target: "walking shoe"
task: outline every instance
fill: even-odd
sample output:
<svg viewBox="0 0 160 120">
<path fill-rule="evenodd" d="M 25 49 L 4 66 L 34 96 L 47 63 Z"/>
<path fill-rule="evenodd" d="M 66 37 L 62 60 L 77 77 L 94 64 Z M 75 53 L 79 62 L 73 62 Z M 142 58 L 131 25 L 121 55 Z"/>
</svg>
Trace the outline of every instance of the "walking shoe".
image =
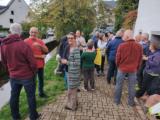
<svg viewBox="0 0 160 120">
<path fill-rule="evenodd" d="M 104 76 L 105 76 L 104 72 L 102 72 L 101 75 Z"/>
<path fill-rule="evenodd" d="M 86 92 L 87 91 L 89 91 L 87 89 L 83 88 L 81 89 Z"/>
<path fill-rule="evenodd" d="M 115 102 L 113 102 L 118 106 L 120 103 Z"/>
<path fill-rule="evenodd" d="M 42 115 L 38 113 L 37 114 L 35 117 L 29 119 L 32 120 L 39 120 Z M 16 118 L 16 120 L 17 120 L 17 119 Z M 20 119 L 19 118 L 19 120 L 20 120 Z"/>
<path fill-rule="evenodd" d="M 67 106 L 65 106 L 65 109 L 68 110 L 72 110 L 72 108 L 70 108 Z"/>
<path fill-rule="evenodd" d="M 116 82 L 114 80 L 113 85 L 116 85 Z"/>
<path fill-rule="evenodd" d="M 132 107 L 135 107 L 137 105 L 135 103 L 129 104 L 131 103 L 127 104 Z"/>
<path fill-rule="evenodd" d="M 78 107 L 77 107 L 74 109 L 71 108 L 67 106 L 65 106 L 66 111 L 67 110 L 76 111 Z"/>
<path fill-rule="evenodd" d="M 78 87 L 77 92 L 80 92 L 80 89 Z"/>
<path fill-rule="evenodd" d="M 93 91 L 96 90 L 92 88 L 91 90 Z"/>
<path fill-rule="evenodd" d="M 48 96 L 47 95 L 43 93 L 44 94 L 40 94 L 39 97 L 44 98 L 48 98 Z"/>
<path fill-rule="evenodd" d="M 107 79 L 107 83 L 110 84 L 111 82 L 111 81 Z"/>
<path fill-rule="evenodd" d="M 97 73 L 97 77 L 101 76 L 100 75 L 100 73 Z"/>
</svg>

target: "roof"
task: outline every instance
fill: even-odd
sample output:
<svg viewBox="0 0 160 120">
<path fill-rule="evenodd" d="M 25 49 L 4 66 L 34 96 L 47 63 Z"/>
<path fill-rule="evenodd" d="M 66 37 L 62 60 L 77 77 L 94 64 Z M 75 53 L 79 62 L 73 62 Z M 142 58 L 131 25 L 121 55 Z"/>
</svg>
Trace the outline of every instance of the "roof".
<svg viewBox="0 0 160 120">
<path fill-rule="evenodd" d="M 4 13 L 11 5 L 15 0 L 10 0 L 10 2 L 5 6 L 1 6 L 0 4 L 0 14 Z"/>
<path fill-rule="evenodd" d="M 112 8 L 115 8 L 116 6 L 116 1 L 112 0 L 113 1 L 104 1 L 104 3 L 108 6 Z"/>
</svg>

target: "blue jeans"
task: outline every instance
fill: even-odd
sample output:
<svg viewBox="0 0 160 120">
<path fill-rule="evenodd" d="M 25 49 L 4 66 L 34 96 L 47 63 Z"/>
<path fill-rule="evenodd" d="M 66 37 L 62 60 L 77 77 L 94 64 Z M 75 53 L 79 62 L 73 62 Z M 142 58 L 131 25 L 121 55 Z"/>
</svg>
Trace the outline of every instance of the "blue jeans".
<svg viewBox="0 0 160 120">
<path fill-rule="evenodd" d="M 132 73 L 124 73 L 119 70 L 118 71 L 117 76 L 116 80 L 117 79 L 116 85 L 115 92 L 114 102 L 117 104 L 121 103 L 120 102 L 121 97 L 122 93 L 123 81 L 126 75 L 128 75 L 128 88 L 129 92 L 128 92 L 129 94 L 128 99 L 128 103 L 131 107 L 132 106 L 136 103 L 134 103 L 135 91 L 135 85 L 137 81 L 136 78 L 136 72 Z"/>
<path fill-rule="evenodd" d="M 36 110 L 36 105 L 35 90 L 35 82 L 34 78 L 24 80 L 12 79 L 11 77 L 10 81 L 11 87 L 11 91 L 10 104 L 11 112 L 13 119 L 14 120 L 18 120 L 20 119 L 19 106 L 19 98 L 22 87 L 24 87 L 27 97 L 28 105 L 29 105 L 30 119 L 32 120 L 36 120 L 36 119 L 38 116 L 38 114 Z"/>
<path fill-rule="evenodd" d="M 65 89 L 68 89 L 68 85 L 67 78 L 68 72 L 65 71 L 64 74 L 64 81 Z"/>
</svg>

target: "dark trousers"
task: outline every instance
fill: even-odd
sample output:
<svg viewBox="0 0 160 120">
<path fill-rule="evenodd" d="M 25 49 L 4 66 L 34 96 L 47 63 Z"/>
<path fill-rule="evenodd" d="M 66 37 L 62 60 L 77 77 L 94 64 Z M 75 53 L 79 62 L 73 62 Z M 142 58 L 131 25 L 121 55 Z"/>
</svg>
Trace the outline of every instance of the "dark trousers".
<svg viewBox="0 0 160 120">
<path fill-rule="evenodd" d="M 100 67 L 99 65 L 95 65 L 95 67 L 98 74 L 101 70 L 102 74 L 104 71 L 105 58 L 105 56 L 102 56 L 101 63 Z"/>
<path fill-rule="evenodd" d="M 89 88 L 88 83 L 90 83 L 91 90 L 92 89 L 96 88 L 95 87 L 94 73 L 94 68 L 83 68 L 84 82 L 84 88 L 88 90 Z"/>
<path fill-rule="evenodd" d="M 114 82 L 116 82 L 117 69 L 116 64 L 114 60 L 109 60 L 109 67 L 107 75 L 107 79 L 109 83 L 110 82 L 112 77 L 114 76 Z"/>
<path fill-rule="evenodd" d="M 43 95 L 44 93 L 43 86 L 44 88 L 44 68 L 38 68 L 37 74 L 38 76 L 38 89 L 39 95 Z"/>
<path fill-rule="evenodd" d="M 27 97 L 28 105 L 29 105 L 30 119 L 32 120 L 36 120 L 36 119 L 38 116 L 38 114 L 36 110 L 36 105 L 35 90 L 35 81 L 32 77 L 32 79 L 24 80 L 10 79 L 11 89 L 10 105 L 12 117 L 13 117 L 13 120 L 18 120 L 20 119 L 19 106 L 19 98 L 22 87 L 24 87 Z"/>
<path fill-rule="evenodd" d="M 141 65 L 140 69 L 137 71 L 137 78 L 138 86 L 141 90 L 143 79 L 144 70 L 145 66 L 145 63 L 144 61 Z"/>
<path fill-rule="evenodd" d="M 142 85 L 139 91 L 137 91 L 136 96 L 139 97 L 143 96 L 143 95 L 146 91 L 148 95 L 148 92 L 150 95 L 149 90 L 150 92 L 150 86 L 152 85 L 152 81 L 153 83 L 156 78 L 157 80 L 157 76 L 152 76 L 149 74 L 145 72 L 144 73 L 143 79 L 144 78 L 142 82 Z"/>
</svg>

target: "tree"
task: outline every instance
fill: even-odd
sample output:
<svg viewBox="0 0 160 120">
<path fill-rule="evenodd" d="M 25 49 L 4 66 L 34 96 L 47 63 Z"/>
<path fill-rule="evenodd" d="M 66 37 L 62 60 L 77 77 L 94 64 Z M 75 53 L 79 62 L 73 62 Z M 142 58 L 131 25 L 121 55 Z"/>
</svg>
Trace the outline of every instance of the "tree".
<svg viewBox="0 0 160 120">
<path fill-rule="evenodd" d="M 115 25 L 115 31 L 119 30 L 122 26 L 123 24 L 124 19 L 126 15 L 129 11 L 136 10 L 138 7 L 139 0 L 117 0 L 117 6 L 115 10 L 115 20 L 116 18 Z"/>
<path fill-rule="evenodd" d="M 32 18 L 32 23 L 33 21 L 38 25 L 36 26 L 41 26 L 41 30 L 42 32 L 42 28 L 47 28 L 48 26 L 53 28 L 54 27 L 55 28 L 56 36 L 58 39 L 62 36 L 72 31 L 74 31 L 78 29 L 84 32 L 84 34 L 88 36 L 95 26 L 96 24 L 96 13 L 93 5 L 94 1 L 95 0 L 49 0 L 45 2 L 45 0 L 39 0 L 41 1 L 36 0 L 32 0 L 33 9 L 31 14 Z"/>
</svg>

